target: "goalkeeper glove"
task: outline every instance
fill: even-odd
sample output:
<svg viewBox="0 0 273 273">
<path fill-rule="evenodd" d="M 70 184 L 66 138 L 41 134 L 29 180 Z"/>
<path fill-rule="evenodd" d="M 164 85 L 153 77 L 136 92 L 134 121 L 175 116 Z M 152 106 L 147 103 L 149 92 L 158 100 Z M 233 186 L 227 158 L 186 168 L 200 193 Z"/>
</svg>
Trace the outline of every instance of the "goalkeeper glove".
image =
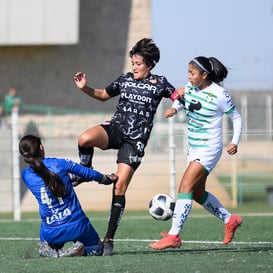
<svg viewBox="0 0 273 273">
<path fill-rule="evenodd" d="M 112 173 L 113 174 L 103 175 L 103 176 L 102 180 L 98 183 L 100 184 L 109 185 L 116 182 L 118 178 L 118 176 L 116 174 Z"/>
</svg>

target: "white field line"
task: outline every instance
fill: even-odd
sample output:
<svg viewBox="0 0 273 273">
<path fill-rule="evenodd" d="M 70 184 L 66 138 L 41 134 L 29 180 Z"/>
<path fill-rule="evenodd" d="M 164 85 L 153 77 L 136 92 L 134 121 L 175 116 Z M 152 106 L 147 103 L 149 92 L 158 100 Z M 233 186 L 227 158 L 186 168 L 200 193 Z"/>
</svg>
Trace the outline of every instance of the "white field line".
<svg viewBox="0 0 273 273">
<path fill-rule="evenodd" d="M 30 237 L 26 238 L 20 237 L 0 237 L 0 241 L 39 241 L 39 238 L 34 238 Z M 245 242 L 239 241 L 241 242 L 232 242 L 228 245 L 270 245 L 272 244 L 273 246 L 273 241 L 271 242 L 267 241 L 249 242 Z M 221 244 L 222 246 L 223 242 L 221 241 L 209 241 L 195 240 L 197 241 L 189 240 L 183 240 L 183 244 Z M 155 241 L 157 240 L 149 239 L 132 239 L 126 238 L 128 239 L 115 239 L 115 242 L 150 242 Z"/>
<path fill-rule="evenodd" d="M 273 216 L 273 212 L 267 212 L 265 213 L 236 213 L 239 215 L 243 217 L 245 216 L 252 217 L 271 217 Z M 129 216 L 125 216 L 121 219 L 131 220 L 140 219 L 151 219 L 151 217 L 147 212 L 147 215 Z M 215 217 L 215 216 L 208 214 L 198 214 L 194 215 L 195 214 L 188 216 L 191 218 L 198 218 Z M 37 222 L 41 221 L 40 218 L 34 218 L 36 219 L 28 218 L 30 219 L 25 219 L 21 221 L 24 222 Z M 104 220 L 109 218 L 107 216 L 103 217 L 91 217 L 93 216 L 89 217 L 92 220 Z M 14 222 L 14 220 L 10 219 L 0 219 L 0 223 L 3 222 Z"/>
</svg>

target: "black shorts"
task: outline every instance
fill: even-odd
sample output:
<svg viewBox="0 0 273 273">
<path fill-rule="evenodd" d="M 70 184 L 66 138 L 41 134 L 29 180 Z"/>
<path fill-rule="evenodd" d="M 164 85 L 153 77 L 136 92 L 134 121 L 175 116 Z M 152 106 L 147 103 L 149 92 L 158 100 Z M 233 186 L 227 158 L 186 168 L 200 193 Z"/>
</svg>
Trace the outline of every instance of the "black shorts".
<svg viewBox="0 0 273 273">
<path fill-rule="evenodd" d="M 118 150 L 117 157 L 117 163 L 124 163 L 128 165 L 133 169 L 136 170 L 139 166 L 144 155 L 144 151 L 146 144 L 140 140 L 134 140 L 120 136 L 119 131 L 114 127 L 112 123 L 108 122 L 106 122 L 100 125 L 104 128 L 108 136 L 109 140 L 109 141 L 107 149 L 116 149 Z"/>
</svg>

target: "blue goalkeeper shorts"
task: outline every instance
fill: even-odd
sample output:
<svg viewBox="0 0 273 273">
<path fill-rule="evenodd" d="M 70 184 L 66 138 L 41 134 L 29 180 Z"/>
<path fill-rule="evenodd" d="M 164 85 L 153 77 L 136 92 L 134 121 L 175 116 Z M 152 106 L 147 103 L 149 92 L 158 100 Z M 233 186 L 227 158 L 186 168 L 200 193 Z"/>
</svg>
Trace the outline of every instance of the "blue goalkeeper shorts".
<svg viewBox="0 0 273 273">
<path fill-rule="evenodd" d="M 49 227 L 42 224 L 40 230 L 40 241 L 47 241 L 50 246 L 56 248 L 60 248 L 67 242 L 71 241 L 75 242 L 78 241 L 83 242 L 84 246 L 88 246 L 97 245 L 99 240 L 98 234 L 87 217 L 86 217 L 76 221 L 67 223 L 59 226 Z"/>
</svg>

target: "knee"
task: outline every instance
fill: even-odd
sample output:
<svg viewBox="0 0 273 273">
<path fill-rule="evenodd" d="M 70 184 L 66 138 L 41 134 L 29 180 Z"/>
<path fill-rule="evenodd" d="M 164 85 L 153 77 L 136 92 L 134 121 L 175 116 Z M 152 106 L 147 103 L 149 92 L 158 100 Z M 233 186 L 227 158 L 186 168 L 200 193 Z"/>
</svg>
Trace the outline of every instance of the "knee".
<svg viewBox="0 0 273 273">
<path fill-rule="evenodd" d="M 89 133 L 88 135 L 85 131 L 84 133 L 81 134 L 78 139 L 78 145 L 81 146 L 85 146 L 89 143 L 90 139 Z"/>
</svg>

